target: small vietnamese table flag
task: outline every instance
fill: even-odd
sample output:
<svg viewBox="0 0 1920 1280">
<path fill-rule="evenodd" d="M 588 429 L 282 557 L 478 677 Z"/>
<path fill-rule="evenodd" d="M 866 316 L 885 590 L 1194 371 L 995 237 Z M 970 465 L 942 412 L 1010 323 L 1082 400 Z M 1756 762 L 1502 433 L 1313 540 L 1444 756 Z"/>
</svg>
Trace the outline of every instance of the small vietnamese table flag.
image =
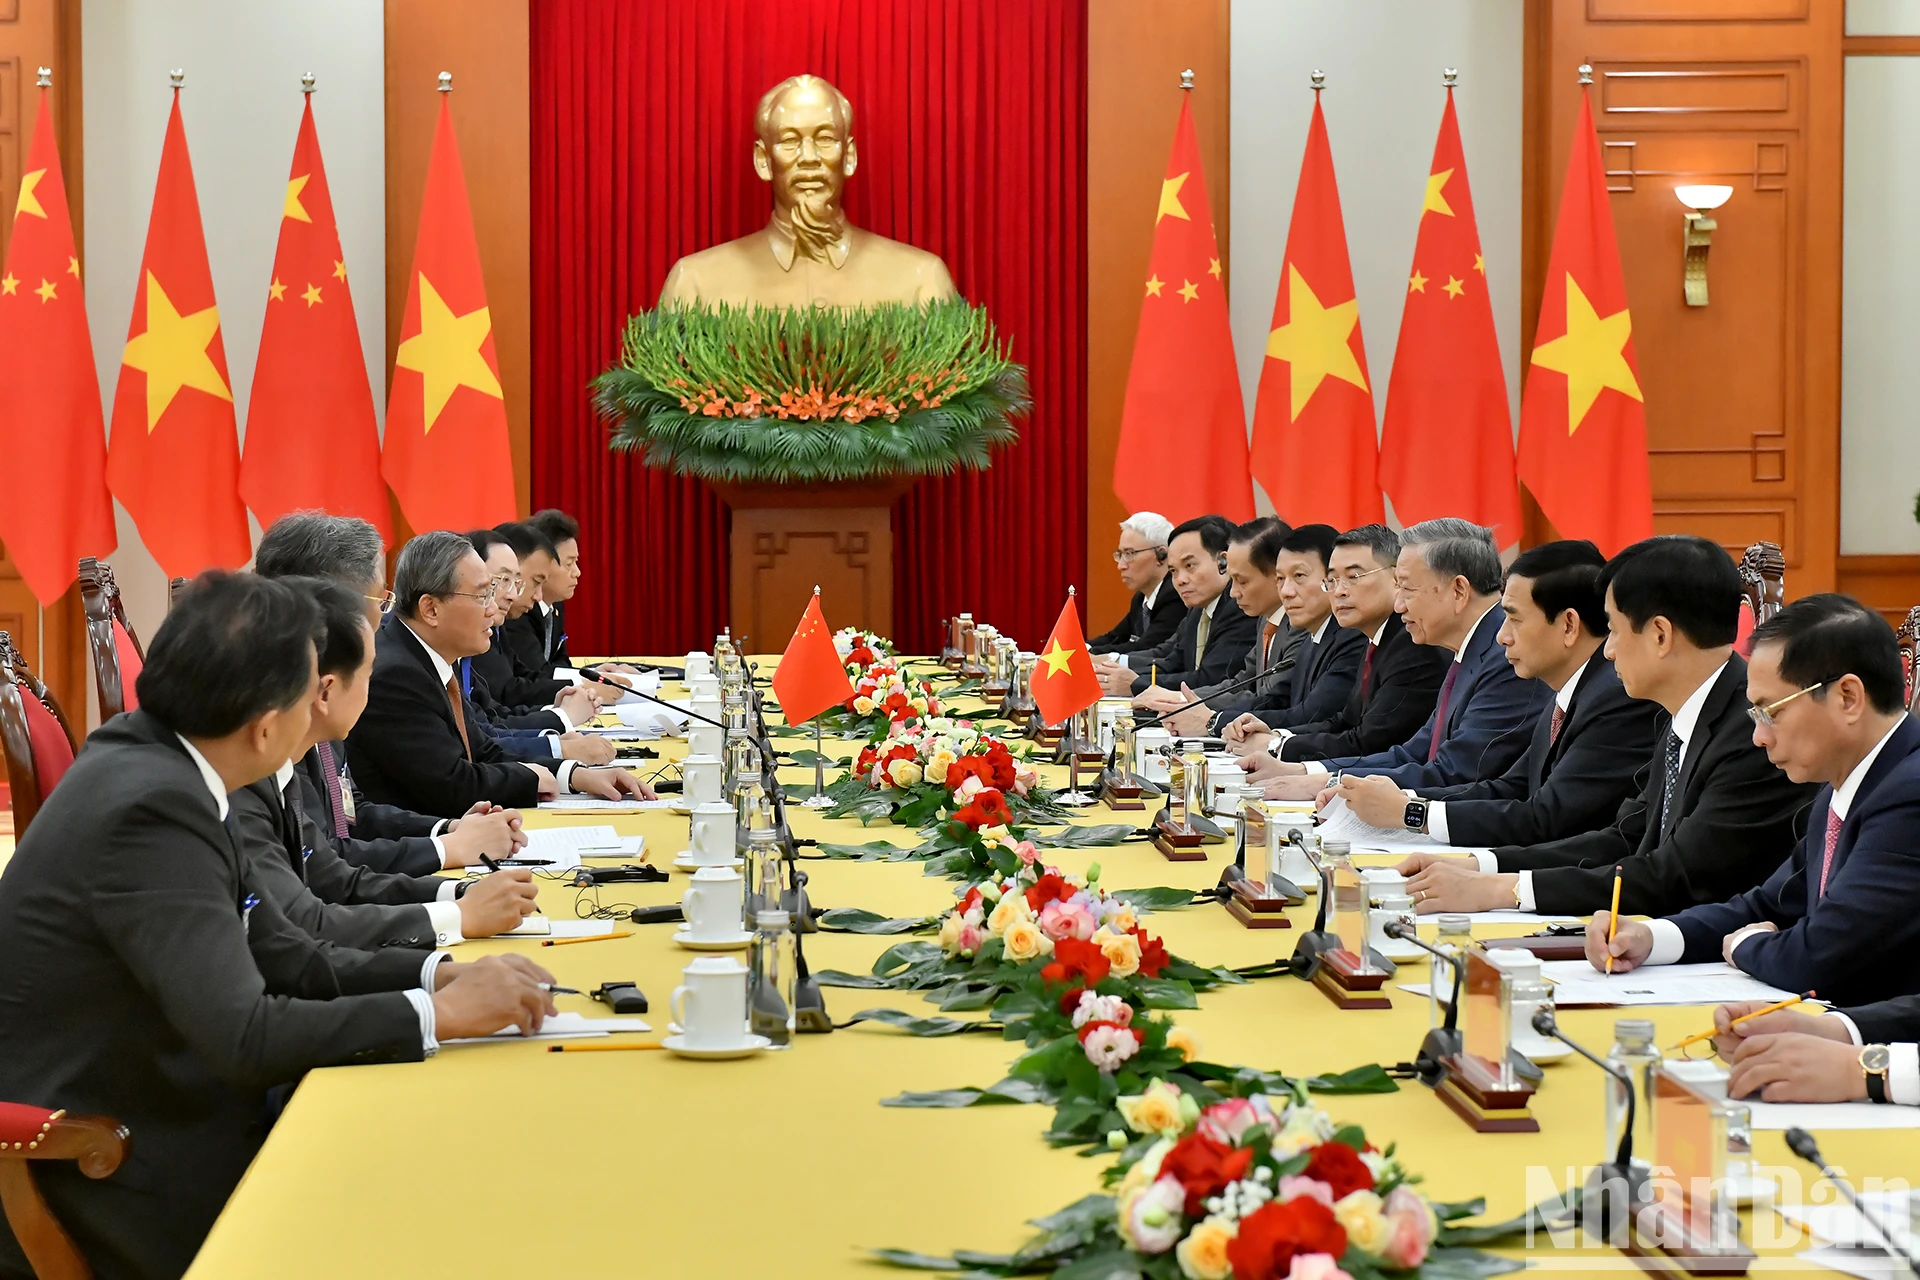
<svg viewBox="0 0 1920 1280">
<path fill-rule="evenodd" d="M 448 101 L 452 76 L 441 73 L 442 102 L 434 139 L 392 377 L 381 470 L 414 530 L 465 529 L 516 519 L 517 507 L 506 412 L 476 237 Z"/>
<path fill-rule="evenodd" d="M 0 454 L 14 480 L 0 504 L 0 540 L 40 604 L 52 605 L 74 580 L 80 556 L 108 556 L 116 546 L 115 523 L 105 477 L 106 449 L 102 412 L 72 227 L 48 101 L 49 70 L 42 68 L 38 117 L 23 169 L 7 256 L 0 268 Z"/>
<path fill-rule="evenodd" d="M 1582 65 L 1582 99 L 1523 397 L 1518 454 L 1518 474 L 1562 538 L 1589 538 L 1608 556 L 1653 533 L 1644 402 L 1638 380 L 1630 317 L 1603 164 L 1588 97 L 1591 68 Z"/>
<path fill-rule="evenodd" d="M 820 608 L 817 586 L 773 674 L 772 685 L 787 724 L 794 727 L 853 697 L 853 689 Z"/>
<path fill-rule="evenodd" d="M 380 448 L 374 403 L 311 106 L 312 77 L 303 82 L 307 98 L 296 141 L 251 390 L 240 476 L 240 493 L 264 528 L 292 510 L 315 509 L 368 520 L 390 541 L 390 502 L 380 471 Z"/>
<path fill-rule="evenodd" d="M 237 486 L 239 455 L 236 419 L 215 296 L 180 105 L 181 74 L 174 73 L 172 106 L 164 139 L 148 233 L 113 405 L 108 460 L 108 485 L 137 525 L 143 541 L 167 577 L 192 577 L 208 568 L 236 569 L 251 557 L 250 534 Z"/>
<path fill-rule="evenodd" d="M 1070 595 L 1034 664 L 1030 687 L 1035 706 L 1045 724 L 1057 725 L 1100 700 L 1102 693 L 1084 637 L 1074 594 L 1070 587 Z"/>
</svg>

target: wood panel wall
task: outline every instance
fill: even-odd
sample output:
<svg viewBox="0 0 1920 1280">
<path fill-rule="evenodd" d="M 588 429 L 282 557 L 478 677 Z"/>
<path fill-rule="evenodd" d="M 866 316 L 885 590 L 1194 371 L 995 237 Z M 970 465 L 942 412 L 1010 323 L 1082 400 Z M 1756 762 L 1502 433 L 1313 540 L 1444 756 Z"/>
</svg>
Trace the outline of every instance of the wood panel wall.
<svg viewBox="0 0 1920 1280">
<path fill-rule="evenodd" d="M 1838 578 L 1840 279 L 1842 121 L 1841 4 L 1836 0 L 1544 0 L 1529 7 L 1523 278 L 1524 346 L 1530 351 L 1553 227 L 1579 105 L 1578 65 L 1593 65 L 1592 104 L 1608 175 L 1633 321 L 1633 336 L 1647 412 L 1656 531 L 1702 533 L 1734 549 L 1763 538 L 1784 546 L 1791 595 L 1835 588 Z M 1682 298 L 1682 208 L 1671 190 L 1695 182 L 1732 184 L 1735 192 L 1718 213 L 1709 267 L 1711 305 L 1689 308 Z M 1532 537 L 1551 536 L 1536 515 Z"/>
<path fill-rule="evenodd" d="M 1155 208 L 1180 108 L 1180 71 L 1194 69 L 1193 109 L 1223 264 L 1229 262 L 1229 136 L 1230 0 L 1093 0 L 1088 16 L 1087 119 L 1088 226 L 1087 371 L 1087 621 L 1094 630 L 1105 631 L 1125 612 L 1129 598 L 1110 559 L 1126 511 L 1111 488 L 1121 412 L 1152 242 Z"/>
<path fill-rule="evenodd" d="M 55 85 L 50 92 L 61 162 L 83 265 L 86 253 L 82 233 L 81 70 L 79 6 L 77 0 L 0 0 L 0 261 L 5 257 L 23 166 L 38 111 L 37 67 L 52 67 Z M 87 690 L 89 678 L 84 642 L 83 615 L 76 587 L 43 613 L 0 546 L 0 630 L 7 630 L 33 669 L 45 680 L 73 724 L 84 729 L 88 716 Z M 12 483 L 32 482 L 30 477 L 10 477 Z"/>
</svg>

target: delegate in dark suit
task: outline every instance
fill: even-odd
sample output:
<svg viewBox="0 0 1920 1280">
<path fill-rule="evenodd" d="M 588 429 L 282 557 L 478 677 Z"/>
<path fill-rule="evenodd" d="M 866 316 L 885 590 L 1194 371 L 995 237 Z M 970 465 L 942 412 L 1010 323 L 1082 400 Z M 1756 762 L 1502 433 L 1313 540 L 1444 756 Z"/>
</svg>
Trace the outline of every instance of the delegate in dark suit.
<svg viewBox="0 0 1920 1280">
<path fill-rule="evenodd" d="M 570 682 L 521 674 L 506 646 L 502 629 L 496 628 L 492 634 L 492 643 L 487 651 L 468 660 L 474 676 L 482 680 L 503 714 L 509 727 L 564 730 L 568 728 L 550 708 L 554 698 L 571 686 Z"/>
<path fill-rule="evenodd" d="M 1397 613 L 1384 622 L 1377 645 L 1370 640 L 1359 650 L 1362 678 L 1358 678 L 1339 715 L 1299 724 L 1282 746 L 1279 759 L 1301 762 L 1381 751 L 1403 741 L 1431 716 L 1439 689 L 1450 666 L 1452 655 L 1445 649 L 1415 644 Z M 1277 728 L 1285 728 L 1263 712 L 1260 717 Z"/>
<path fill-rule="evenodd" d="M 539 781 L 532 770 L 510 760 L 479 726 L 477 713 L 468 714 L 464 697 L 458 701 L 467 731 L 464 744 L 447 688 L 440 682 L 427 649 L 395 613 L 381 622 L 366 711 L 348 736 L 348 758 L 357 783 L 372 800 L 446 818 L 458 817 L 482 799 L 515 809 L 536 805 Z"/>
<path fill-rule="evenodd" d="M 1733 963 L 1763 982 L 1790 991 L 1817 990 L 1823 999 L 1843 1004 L 1867 1003 L 1920 992 L 1920 811 L 1920 725 L 1907 716 L 1895 728 L 1864 777 L 1840 825 L 1824 894 L 1821 884 L 1833 787 L 1823 786 L 1809 813 L 1806 834 L 1789 858 L 1762 884 L 1726 902 L 1702 904 L 1670 917 L 1686 941 L 1683 964 L 1719 960 L 1724 937 L 1752 923 L 1772 922 L 1779 930 L 1749 935 L 1733 953 Z"/>
<path fill-rule="evenodd" d="M 294 933 L 268 902 L 248 910 L 242 862 L 201 774 L 178 737 L 145 711 L 133 711 L 96 730 L 68 776 L 40 811 L 0 881 L 0 1077 L 0 1097 L 122 1120 L 134 1135 L 126 1161 L 115 1175 L 96 1183 L 65 1163 L 46 1163 L 34 1175 L 53 1211 L 102 1278 L 176 1276 L 183 1272 L 266 1133 L 268 1088 L 322 1065 L 419 1060 L 423 1053 L 421 1018 L 402 988 L 419 985 L 420 952 L 346 953 L 336 964 Z M 25 1271 L 10 1232 L 0 1231 L 0 1270 Z"/>
<path fill-rule="evenodd" d="M 1496 606 L 1475 624 L 1452 674 L 1443 676 L 1443 696 L 1422 727 L 1405 741 L 1386 750 L 1363 755 L 1328 758 L 1322 762 L 1331 770 L 1387 777 L 1397 785 L 1423 792 L 1429 788 L 1500 776 L 1524 752 L 1534 720 L 1551 704 L 1552 691 L 1541 681 L 1523 679 L 1515 673 L 1497 639 L 1503 615 Z M 1430 749 L 1437 735 L 1438 751 Z"/>
<path fill-rule="evenodd" d="M 1195 689 L 1225 682 L 1230 674 L 1243 660 L 1259 637 L 1259 622 L 1245 614 L 1224 590 L 1216 599 L 1210 619 L 1204 607 L 1190 609 L 1181 622 L 1171 643 L 1146 655 L 1130 658 L 1129 666 L 1138 673 L 1131 689 L 1136 695 L 1153 684 L 1178 691 L 1183 683 Z M 1209 632 L 1203 649 L 1199 644 L 1199 626 L 1206 617 Z"/>
<path fill-rule="evenodd" d="M 322 757 L 323 748 L 318 744 L 294 764 L 302 780 L 302 797 L 310 818 L 334 851 L 349 863 L 373 871 L 408 876 L 427 876 L 442 868 L 441 856 L 431 837 L 442 820 L 386 805 L 377 805 L 354 795 L 350 811 L 347 798 L 353 795 L 351 776 L 338 771 L 341 789 L 342 817 L 349 834 L 335 836 L 335 817 L 327 791 L 327 767 Z M 324 744 L 326 760 L 342 760 L 343 744 Z"/>
<path fill-rule="evenodd" d="M 1215 727 L 1228 723 L 1250 707 L 1254 700 L 1263 696 L 1283 700 L 1287 697 L 1297 658 L 1308 638 L 1306 634 L 1294 628 L 1283 618 L 1277 625 L 1264 618 L 1256 618 L 1253 641 L 1236 667 L 1215 685 L 1194 688 L 1195 695 L 1201 701 L 1221 701 L 1235 713 L 1224 719 L 1216 714 Z M 1221 690 L 1248 680 L 1255 682 L 1224 695 Z M 1267 632 L 1269 626 L 1275 627 L 1270 637 Z"/>
<path fill-rule="evenodd" d="M 1150 650 L 1171 639 L 1188 610 L 1168 578 L 1162 578 L 1150 608 L 1145 593 L 1135 593 L 1125 616 L 1117 626 L 1089 641 L 1089 651 L 1095 654 L 1131 654 Z"/>
<path fill-rule="evenodd" d="M 1816 787 L 1792 783 L 1753 742 L 1745 695 L 1746 662 L 1735 654 L 1713 683 L 1684 751 L 1671 812 L 1663 812 L 1666 734 L 1655 746 L 1642 793 L 1623 803 L 1609 827 L 1541 844 L 1494 849 L 1499 872 L 1531 871 L 1535 910 L 1551 914 L 1586 914 L 1609 906 L 1615 865 L 1622 870 L 1621 912 L 1662 917 L 1701 903 L 1722 902 L 1763 882 L 1791 853 L 1796 837 L 1795 818 L 1812 800 Z"/>
<path fill-rule="evenodd" d="M 1326 721 L 1340 714 L 1353 694 L 1370 641 L 1365 634 L 1341 626 L 1331 617 L 1327 618 L 1317 638 L 1310 637 L 1298 648 L 1284 686 L 1270 692 L 1251 704 L 1238 707 L 1216 719 L 1216 732 L 1237 718 L 1241 712 L 1252 711 L 1273 728 L 1287 728 Z"/>
<path fill-rule="evenodd" d="M 1607 824 L 1639 787 L 1637 777 L 1667 726 L 1668 715 L 1656 703 L 1629 698 L 1603 649 L 1596 649 L 1579 673 L 1558 736 L 1553 735 L 1551 710 L 1537 719 L 1527 751 L 1500 777 L 1422 792 L 1428 800 L 1443 801 L 1448 840 L 1455 845 L 1484 847 L 1545 842 L 1597 829 Z"/>
<path fill-rule="evenodd" d="M 1920 1041 L 1920 994 L 1909 994 L 1859 1007 L 1840 1010 L 1855 1024 L 1863 1043 L 1911 1043 Z"/>
<path fill-rule="evenodd" d="M 510 620 L 500 629 L 508 651 L 520 672 L 529 678 L 551 677 L 554 669 L 575 666 L 567 651 L 563 604 L 548 606 L 537 603 L 518 619 Z"/>
</svg>

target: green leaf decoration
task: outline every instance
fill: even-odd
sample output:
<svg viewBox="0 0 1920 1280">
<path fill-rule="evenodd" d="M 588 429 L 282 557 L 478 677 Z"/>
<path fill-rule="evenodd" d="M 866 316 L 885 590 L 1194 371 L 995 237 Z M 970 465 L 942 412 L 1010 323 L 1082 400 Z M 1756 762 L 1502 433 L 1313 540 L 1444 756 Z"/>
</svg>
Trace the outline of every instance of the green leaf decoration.
<svg viewBox="0 0 1920 1280">
<path fill-rule="evenodd" d="M 1482 1280 L 1486 1277 L 1526 1270 L 1527 1264 L 1524 1259 L 1499 1256 L 1474 1249 L 1445 1247 L 1438 1247 L 1431 1250 L 1419 1273 L 1421 1280 Z"/>
<path fill-rule="evenodd" d="M 888 1008 L 873 1008 L 856 1013 L 845 1025 L 849 1026 L 862 1022 L 878 1022 L 920 1037 L 936 1037 L 973 1032 L 999 1032 L 1000 1028 L 997 1023 L 941 1018 L 917 1018 L 900 1010 Z"/>
<path fill-rule="evenodd" d="M 1192 890 L 1166 886 L 1112 891 L 1111 896 L 1128 904 L 1138 911 L 1150 912 L 1182 908 L 1192 904 L 1195 896 Z"/>
<path fill-rule="evenodd" d="M 817 851 L 826 857 L 862 861 L 903 861 L 912 859 L 919 852 L 915 847 L 899 846 L 887 841 L 872 841 L 857 845 L 830 843 L 822 843 L 817 846 Z"/>
<path fill-rule="evenodd" d="M 934 928 L 938 918 L 919 917 L 911 918 L 890 918 L 875 912 L 857 908 L 832 908 L 823 913 L 818 922 L 822 930 L 877 935 L 886 935 L 919 932 Z"/>
<path fill-rule="evenodd" d="M 1034 841 L 1037 848 L 1082 848 L 1107 847 L 1120 844 L 1138 829 L 1122 823 L 1084 826 L 1070 826 L 1050 835 L 1036 835 Z M 1189 901 L 1193 895 L 1187 893 Z"/>
<path fill-rule="evenodd" d="M 1194 990 L 1189 984 L 1183 981 L 1163 977 L 1150 979 L 1138 979 L 1137 984 L 1148 1009 L 1198 1009 L 1198 1003 Z"/>
<path fill-rule="evenodd" d="M 961 1108 L 985 1105 L 1016 1105 L 1053 1102 L 1052 1094 L 1042 1085 L 1033 1081 L 1007 1078 L 986 1089 L 965 1088 L 920 1092 L 906 1092 L 881 1101 L 883 1106 L 910 1108 Z"/>
<path fill-rule="evenodd" d="M 1306 1082 L 1309 1089 L 1316 1093 L 1335 1095 L 1378 1094 L 1399 1092 L 1398 1083 L 1378 1064 L 1369 1064 L 1340 1073 L 1310 1077 Z"/>
</svg>

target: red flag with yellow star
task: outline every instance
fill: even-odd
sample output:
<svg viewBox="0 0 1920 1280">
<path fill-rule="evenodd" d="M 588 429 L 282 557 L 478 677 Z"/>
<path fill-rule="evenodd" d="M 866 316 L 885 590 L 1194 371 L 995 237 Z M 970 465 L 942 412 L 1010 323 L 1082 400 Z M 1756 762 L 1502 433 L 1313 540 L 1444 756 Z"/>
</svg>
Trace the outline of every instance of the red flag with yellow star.
<svg viewBox="0 0 1920 1280">
<path fill-rule="evenodd" d="M 1376 420 L 1329 140 L 1317 89 L 1289 230 L 1283 266 L 1256 399 L 1252 441 L 1252 470 L 1280 515 L 1293 524 L 1322 521 L 1342 530 L 1384 519 L 1378 472 Z"/>
<path fill-rule="evenodd" d="M 1124 401 L 1114 473 L 1114 491 L 1130 511 L 1157 510 L 1176 522 L 1217 512 L 1239 522 L 1253 518 L 1254 506 L 1248 468 L 1244 408 L 1230 333 L 1224 281 L 1190 105 L 1185 95 L 1156 212 L 1154 240 Z"/>
<path fill-rule="evenodd" d="M 821 610 L 817 587 L 775 670 L 771 683 L 788 726 L 802 725 L 819 714 L 854 697 L 854 691 Z"/>
<path fill-rule="evenodd" d="M 1518 456 L 1519 475 L 1562 537 L 1591 539 L 1608 555 L 1653 533 L 1644 407 L 1631 338 L 1631 322 L 1600 150 L 1584 88 L 1523 398 Z"/>
<path fill-rule="evenodd" d="M 1494 529 L 1498 547 L 1518 542 L 1521 530 L 1509 404 L 1451 85 L 1427 182 L 1415 251 L 1386 401 L 1381 445 L 1380 480 L 1402 525 L 1442 516 L 1460 516 Z"/>
<path fill-rule="evenodd" d="M 391 386 L 381 469 L 409 524 L 416 530 L 465 529 L 514 519 L 517 512 L 506 412 L 470 205 L 447 99 L 444 94 L 431 156 Z"/>
<path fill-rule="evenodd" d="M 38 601 L 50 606 L 74 581 L 80 556 L 106 557 L 117 546 L 114 519 L 105 477 L 106 451 L 104 424 L 68 204 L 44 87 L 35 130 L 27 153 L 4 267 L 0 267 L 0 455 L 14 479 L 0 503 L 0 541 Z"/>
<path fill-rule="evenodd" d="M 238 456 L 237 425 L 197 197 L 176 87 L 163 147 L 149 227 L 112 413 L 107 482 L 138 528 L 145 545 L 168 577 L 191 577 L 208 568 L 237 568 L 251 557 L 250 535 L 237 487 Z"/>
<path fill-rule="evenodd" d="M 1030 687 L 1036 709 L 1046 724 L 1055 725 L 1098 701 L 1103 694 L 1085 641 L 1075 598 L 1070 594 L 1046 643 L 1042 648 L 1034 665 Z"/>
<path fill-rule="evenodd" d="M 297 135 L 251 392 L 239 488 L 263 528 L 291 510 L 316 509 L 369 520 L 390 540 L 390 504 L 380 472 L 380 447 L 373 399 L 309 96 Z"/>
</svg>

